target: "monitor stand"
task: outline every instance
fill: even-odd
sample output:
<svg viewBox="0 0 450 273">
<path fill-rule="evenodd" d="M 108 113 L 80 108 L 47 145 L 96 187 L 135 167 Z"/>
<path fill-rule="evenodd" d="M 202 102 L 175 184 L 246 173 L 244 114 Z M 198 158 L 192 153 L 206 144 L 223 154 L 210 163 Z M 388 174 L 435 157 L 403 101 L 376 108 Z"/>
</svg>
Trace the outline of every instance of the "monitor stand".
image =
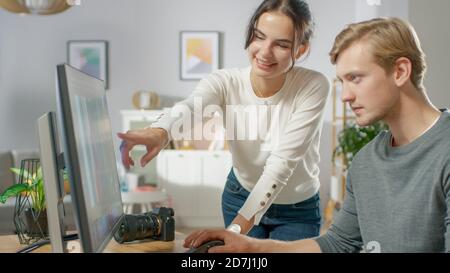
<svg viewBox="0 0 450 273">
<path fill-rule="evenodd" d="M 47 211 L 48 225 L 52 250 L 52 252 L 59 253 L 69 252 L 64 237 L 66 234 L 64 222 L 64 205 L 63 200 L 65 192 L 64 191 L 64 180 L 62 174 L 64 167 L 64 158 L 62 153 L 60 153 L 56 123 L 55 112 L 48 112 L 39 118 L 37 123 L 38 127 L 40 151 L 41 168 L 43 173 L 45 194 L 47 206 Z"/>
</svg>

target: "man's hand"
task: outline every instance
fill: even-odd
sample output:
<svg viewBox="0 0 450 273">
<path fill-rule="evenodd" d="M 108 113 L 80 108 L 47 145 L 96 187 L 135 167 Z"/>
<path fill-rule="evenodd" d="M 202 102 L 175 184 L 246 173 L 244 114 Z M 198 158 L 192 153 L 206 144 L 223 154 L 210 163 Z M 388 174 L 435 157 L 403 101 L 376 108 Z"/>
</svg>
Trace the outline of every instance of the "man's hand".
<svg viewBox="0 0 450 273">
<path fill-rule="evenodd" d="M 273 253 L 277 252 L 286 253 L 320 253 L 321 251 L 320 247 L 314 239 L 306 239 L 294 241 L 283 241 L 267 239 L 258 239 L 249 237 L 245 235 L 235 233 L 224 229 L 218 230 L 202 230 L 191 233 L 186 239 L 183 246 L 187 248 L 197 247 L 204 243 L 213 240 L 222 240 L 225 245 L 212 247 L 208 251 L 208 253 L 268 253 Z"/>
<path fill-rule="evenodd" d="M 134 166 L 134 162 L 131 158 L 129 153 L 135 145 L 145 145 L 147 152 L 140 160 L 141 166 L 143 167 L 150 161 L 160 152 L 168 142 L 168 133 L 164 129 L 158 128 L 146 128 L 144 129 L 131 130 L 126 133 L 117 133 L 118 137 L 123 140 L 122 141 L 120 148 L 122 160 L 123 165 L 128 169 L 132 166 Z"/>
<path fill-rule="evenodd" d="M 230 231 L 223 229 L 218 230 L 202 230 L 196 231 L 192 233 L 186 238 L 183 246 L 187 248 L 197 247 L 204 243 L 208 241 L 215 240 L 222 240 L 225 245 L 212 247 L 208 250 L 208 253 L 230 253 L 235 252 L 239 253 L 252 252 L 259 252 L 258 247 L 262 245 L 264 241 L 256 239 L 243 235 L 234 233 Z"/>
</svg>

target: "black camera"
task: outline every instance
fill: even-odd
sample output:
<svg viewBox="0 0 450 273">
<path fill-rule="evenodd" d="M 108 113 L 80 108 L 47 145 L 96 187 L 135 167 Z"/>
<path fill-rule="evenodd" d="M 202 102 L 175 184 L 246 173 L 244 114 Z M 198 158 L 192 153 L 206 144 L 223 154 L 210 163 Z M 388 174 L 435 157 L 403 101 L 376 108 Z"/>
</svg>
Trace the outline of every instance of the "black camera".
<svg viewBox="0 0 450 273">
<path fill-rule="evenodd" d="M 175 236 L 175 227 L 174 212 L 173 208 L 161 207 L 153 209 L 153 211 L 140 214 L 125 215 L 120 227 L 114 235 L 115 240 L 119 243 L 129 242 L 134 240 L 151 239 L 163 241 L 173 241 Z"/>
</svg>

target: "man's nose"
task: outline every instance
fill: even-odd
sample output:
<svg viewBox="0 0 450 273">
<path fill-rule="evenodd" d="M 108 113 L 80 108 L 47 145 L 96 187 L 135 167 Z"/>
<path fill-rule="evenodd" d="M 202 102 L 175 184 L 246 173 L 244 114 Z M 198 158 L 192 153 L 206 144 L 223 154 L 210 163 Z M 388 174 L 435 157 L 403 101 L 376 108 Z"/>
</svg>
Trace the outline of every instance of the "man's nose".
<svg viewBox="0 0 450 273">
<path fill-rule="evenodd" d="M 343 85 L 342 83 L 342 91 L 341 100 L 344 102 L 350 102 L 354 100 L 355 98 L 354 92 L 348 87 L 348 85 L 344 83 Z"/>
</svg>

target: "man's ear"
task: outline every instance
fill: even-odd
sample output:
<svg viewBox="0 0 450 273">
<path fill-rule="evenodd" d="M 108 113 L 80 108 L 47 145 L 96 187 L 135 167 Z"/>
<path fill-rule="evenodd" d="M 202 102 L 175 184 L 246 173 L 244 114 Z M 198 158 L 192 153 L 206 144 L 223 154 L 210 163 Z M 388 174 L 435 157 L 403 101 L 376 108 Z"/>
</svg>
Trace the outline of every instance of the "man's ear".
<svg viewBox="0 0 450 273">
<path fill-rule="evenodd" d="M 295 55 L 295 59 L 297 60 L 306 53 L 309 49 L 309 44 L 303 44 L 299 46 Z"/>
<path fill-rule="evenodd" d="M 399 87 L 404 85 L 410 79 L 412 71 L 412 64 L 410 60 L 408 58 L 404 57 L 400 57 L 395 61 L 393 74 L 394 80 L 397 86 Z"/>
</svg>

